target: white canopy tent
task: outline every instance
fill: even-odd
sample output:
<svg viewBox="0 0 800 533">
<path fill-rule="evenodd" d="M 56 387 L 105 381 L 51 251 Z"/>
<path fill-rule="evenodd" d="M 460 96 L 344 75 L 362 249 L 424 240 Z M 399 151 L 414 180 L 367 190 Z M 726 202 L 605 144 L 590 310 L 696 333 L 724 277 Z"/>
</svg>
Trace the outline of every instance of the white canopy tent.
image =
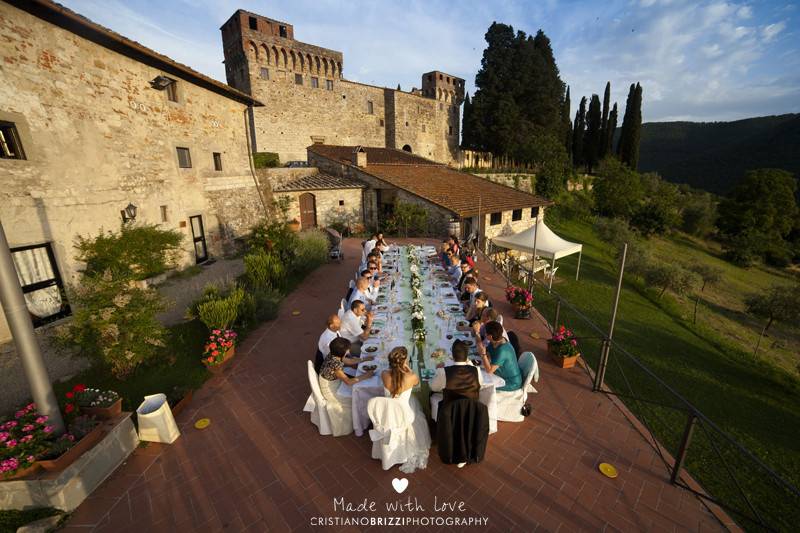
<svg viewBox="0 0 800 533">
<path fill-rule="evenodd" d="M 553 263 L 551 267 L 555 267 L 555 260 L 578 252 L 579 256 L 576 274 L 576 280 L 578 279 L 582 254 L 582 244 L 567 241 L 556 234 L 542 220 L 538 220 L 536 225 L 513 235 L 499 236 L 492 239 L 492 243 L 499 247 L 515 250 L 529 254 L 552 259 Z"/>
</svg>

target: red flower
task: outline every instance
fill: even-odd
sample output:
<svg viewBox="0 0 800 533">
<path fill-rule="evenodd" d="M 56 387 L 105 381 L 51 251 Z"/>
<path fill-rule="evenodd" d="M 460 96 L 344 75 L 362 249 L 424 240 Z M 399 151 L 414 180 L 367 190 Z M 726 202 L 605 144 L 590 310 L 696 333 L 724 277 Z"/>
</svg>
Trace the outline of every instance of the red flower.
<svg viewBox="0 0 800 533">
<path fill-rule="evenodd" d="M 65 407 L 65 412 L 68 414 L 74 411 L 75 407 L 74 404 L 70 403 L 67 403 Z"/>
<path fill-rule="evenodd" d="M 74 397 L 74 393 L 72 392 L 68 392 L 65 394 L 66 398 L 71 399 Z"/>
<path fill-rule="evenodd" d="M 76 392 L 83 392 L 86 390 L 86 386 L 82 384 L 77 384 L 73 387 L 73 391 Z"/>
</svg>

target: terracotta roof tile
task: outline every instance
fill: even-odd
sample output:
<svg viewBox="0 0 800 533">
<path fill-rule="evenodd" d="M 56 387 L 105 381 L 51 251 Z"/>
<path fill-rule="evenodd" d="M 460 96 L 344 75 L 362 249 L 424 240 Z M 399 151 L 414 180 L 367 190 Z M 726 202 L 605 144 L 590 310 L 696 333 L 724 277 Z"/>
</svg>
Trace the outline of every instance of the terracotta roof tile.
<svg viewBox="0 0 800 533">
<path fill-rule="evenodd" d="M 363 147 L 367 154 L 367 167 L 358 169 L 381 180 L 440 206 L 462 217 L 466 217 L 502 211 L 552 205 L 551 201 L 471 174 L 458 171 L 446 166 L 403 151 L 385 148 Z M 317 144 L 307 148 L 312 152 L 335 161 L 351 164 L 357 147 L 324 145 Z"/>
<path fill-rule="evenodd" d="M 319 173 L 293 179 L 286 182 L 273 188 L 273 192 L 286 192 L 312 190 L 365 188 L 365 184 L 359 181 L 345 177 L 339 177 L 323 173 Z"/>
</svg>

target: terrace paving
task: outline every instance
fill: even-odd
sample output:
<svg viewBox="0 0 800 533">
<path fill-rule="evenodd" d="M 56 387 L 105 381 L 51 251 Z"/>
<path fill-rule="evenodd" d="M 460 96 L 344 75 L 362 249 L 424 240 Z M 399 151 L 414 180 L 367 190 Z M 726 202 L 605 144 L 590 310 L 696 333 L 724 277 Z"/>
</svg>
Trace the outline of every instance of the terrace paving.
<svg viewBox="0 0 800 533">
<path fill-rule="evenodd" d="M 238 348 L 234 366 L 224 376 L 212 378 L 195 394 L 193 402 L 177 419 L 183 435 L 172 445 L 151 444 L 140 449 L 76 510 L 63 531 L 112 531 L 116 533 L 150 531 L 311 531 L 311 517 L 358 516 L 477 516 L 489 519 L 486 526 L 460 527 L 442 525 L 327 527 L 331 531 L 564 531 L 717 531 L 725 528 L 693 494 L 669 484 L 668 474 L 653 448 L 606 395 L 592 393 L 583 369 L 559 370 L 546 356 L 547 330 L 540 320 L 515 321 L 502 293 L 504 280 L 483 264 L 480 281 L 506 319 L 506 327 L 518 333 L 523 348 L 537 355 L 541 371 L 537 394 L 530 397 L 534 413 L 521 424 L 499 422 L 499 431 L 490 437 L 484 462 L 461 469 L 440 463 L 434 446 L 427 469 L 406 476 L 395 468 L 383 472 L 378 461 L 370 459 L 370 438 L 320 436 L 302 408 L 309 393 L 305 361 L 312 357 L 326 316 L 335 310 L 361 255 L 356 240 L 345 240 L 345 262 L 327 264 L 311 274 L 283 303 L 278 317 L 256 331 Z M 334 513 L 333 498 L 343 496 L 349 501 L 376 500 L 379 510 L 372 513 Z M 426 513 L 386 513 L 384 503 L 410 497 L 425 506 Z M 441 501 L 465 501 L 466 513 L 433 511 L 434 495 Z M 596 470 L 599 462 L 611 462 L 619 471 L 619 478 L 607 479 Z M 409 488 L 398 497 L 390 483 L 395 478 L 409 478 Z M 213 423 L 205 431 L 192 428 L 194 420 L 207 416 Z"/>
</svg>

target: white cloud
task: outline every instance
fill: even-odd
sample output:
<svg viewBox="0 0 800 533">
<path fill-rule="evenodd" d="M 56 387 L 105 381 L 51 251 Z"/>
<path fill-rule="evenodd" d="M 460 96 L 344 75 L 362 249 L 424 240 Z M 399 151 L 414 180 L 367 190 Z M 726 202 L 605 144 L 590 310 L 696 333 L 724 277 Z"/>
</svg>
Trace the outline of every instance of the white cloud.
<svg viewBox="0 0 800 533">
<path fill-rule="evenodd" d="M 763 38 L 765 42 L 769 42 L 785 29 L 786 25 L 785 21 L 781 21 L 777 23 L 770 24 L 764 27 L 762 31 Z"/>
<path fill-rule="evenodd" d="M 746 5 L 741 7 L 737 10 L 737 16 L 741 19 L 750 19 L 752 16 L 752 8 Z"/>
</svg>

